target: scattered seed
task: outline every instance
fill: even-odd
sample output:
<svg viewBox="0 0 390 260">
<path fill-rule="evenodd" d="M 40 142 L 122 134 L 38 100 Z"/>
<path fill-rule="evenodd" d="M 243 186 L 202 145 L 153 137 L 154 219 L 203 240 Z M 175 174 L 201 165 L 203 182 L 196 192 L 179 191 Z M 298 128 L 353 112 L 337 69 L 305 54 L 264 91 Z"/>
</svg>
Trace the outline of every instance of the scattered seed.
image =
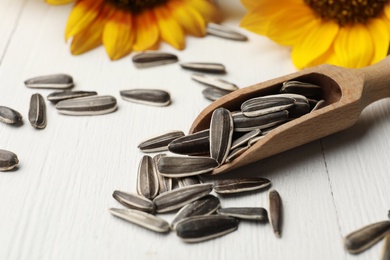
<svg viewBox="0 0 390 260">
<path fill-rule="evenodd" d="M 159 191 L 159 182 L 157 174 L 157 170 L 154 163 L 153 159 L 149 156 L 145 155 L 141 160 L 139 165 L 137 179 L 137 192 L 138 194 L 143 196 L 148 199 L 152 199 L 157 196 L 157 195 Z"/>
<path fill-rule="evenodd" d="M 112 196 L 120 203 L 126 207 L 147 212 L 153 212 L 154 210 L 154 206 L 153 202 L 146 198 L 137 194 L 132 193 L 128 193 L 115 190 Z"/>
<path fill-rule="evenodd" d="M 16 154 L 10 151 L 0 149 L 0 171 L 7 171 L 11 170 L 15 168 L 19 162 L 18 158 Z"/>
<path fill-rule="evenodd" d="M 224 96 L 232 92 L 230 91 L 228 91 L 211 87 L 206 87 L 202 92 L 203 96 L 207 99 L 211 101 L 215 101 Z"/>
<path fill-rule="evenodd" d="M 218 162 L 214 159 L 209 157 L 177 157 L 167 156 L 161 158 L 158 162 L 158 169 L 162 175 L 173 178 L 184 177 L 196 175 L 212 171 L 212 170 L 218 166 Z"/>
<path fill-rule="evenodd" d="M 225 66 L 221 64 L 217 63 L 202 63 L 191 62 L 187 63 L 181 63 L 180 66 L 184 69 L 202 72 L 209 73 L 222 74 L 226 73 Z"/>
<path fill-rule="evenodd" d="M 45 102 L 43 98 L 40 94 L 37 93 L 32 95 L 30 101 L 29 116 L 29 120 L 32 126 L 37 129 L 41 129 L 45 128 L 47 123 L 46 108 Z"/>
<path fill-rule="evenodd" d="M 146 153 L 150 152 L 154 152 L 167 151 L 169 143 L 176 139 L 184 136 L 184 133 L 181 131 L 173 130 L 175 131 L 171 131 L 156 135 L 145 140 L 141 142 L 138 146 L 138 147 L 141 151 Z"/>
<path fill-rule="evenodd" d="M 152 158 L 157 172 L 158 181 L 159 185 L 159 194 L 172 190 L 173 183 L 172 182 L 172 178 L 166 177 L 161 174 L 158 170 L 157 165 L 158 164 L 158 160 L 163 157 L 167 155 L 163 154 L 158 154 Z"/>
<path fill-rule="evenodd" d="M 201 74 L 193 74 L 191 77 L 192 79 L 196 81 L 220 90 L 224 90 L 225 92 L 223 92 L 221 93 L 226 93 L 228 91 L 227 93 L 231 93 L 229 92 L 234 91 L 238 89 L 238 87 L 234 84 L 219 78 L 216 78 L 208 76 Z"/>
<path fill-rule="evenodd" d="M 210 127 L 210 152 L 211 158 L 214 158 L 219 164 L 223 164 L 230 150 L 232 138 L 233 130 L 233 120 L 229 110 L 222 108 L 217 108 L 213 113 L 211 118 Z"/>
<path fill-rule="evenodd" d="M 112 96 L 91 96 L 87 97 L 84 97 L 69 99 L 61 101 L 56 104 L 56 108 L 60 114 L 82 116 L 87 115 L 100 115 L 110 113 L 117 109 L 117 103 L 116 99 Z"/>
<path fill-rule="evenodd" d="M 24 82 L 27 87 L 32 88 L 37 88 L 58 89 L 65 89 L 70 88 L 74 86 L 73 78 L 69 75 L 65 74 L 55 74 L 51 75 L 43 76 L 31 78 L 27 80 Z"/>
<path fill-rule="evenodd" d="M 201 184 L 201 182 L 198 177 L 199 176 L 187 176 L 189 177 L 178 178 L 178 186 L 180 187 L 184 187 L 194 185 Z"/>
<path fill-rule="evenodd" d="M 93 91 L 72 91 L 69 90 L 65 91 L 57 91 L 52 93 L 47 96 L 47 100 L 48 100 L 54 103 L 57 102 L 68 99 L 83 97 L 89 96 L 93 96 L 97 95 L 97 92 Z"/>
<path fill-rule="evenodd" d="M 251 131 L 255 129 L 262 129 L 270 127 L 282 123 L 280 122 L 285 122 L 288 118 L 289 113 L 285 110 L 284 110 L 276 112 L 267 114 L 255 117 L 247 117 L 243 115 L 238 114 L 233 116 L 234 126 L 234 131 L 240 132 L 244 132 Z"/>
<path fill-rule="evenodd" d="M 287 81 L 285 82 L 284 82 L 282 87 L 280 91 L 282 93 L 288 93 L 299 94 L 308 97 L 318 97 L 322 95 L 322 90 L 320 86 L 313 84 L 305 82 L 295 81 Z"/>
<path fill-rule="evenodd" d="M 134 64 L 137 68 L 146 68 L 164 65 L 168 64 L 175 63 L 178 61 L 178 57 L 176 55 L 168 53 L 162 52 L 146 52 L 135 55 L 132 59 L 132 60 Z"/>
<path fill-rule="evenodd" d="M 271 184 L 270 180 L 263 178 L 257 177 L 259 178 L 249 178 L 229 179 L 219 180 L 214 183 L 214 191 L 219 194 L 226 194 L 237 193 L 256 190 L 263 189 L 269 187 Z"/>
<path fill-rule="evenodd" d="M 209 133 L 209 129 L 201 131 L 188 135 L 179 138 L 174 140 L 168 145 L 168 149 L 170 152 L 185 155 L 194 155 L 209 154 L 210 150 Z"/>
<path fill-rule="evenodd" d="M 255 129 L 245 134 L 233 141 L 233 142 L 230 149 L 232 150 L 240 146 L 247 144 L 249 140 L 257 136 L 261 133 L 261 130 L 259 129 Z"/>
<path fill-rule="evenodd" d="M 233 207 L 229 208 L 222 208 L 217 210 L 217 213 L 221 215 L 229 216 L 242 219 L 252 220 L 256 220 L 264 223 L 268 221 L 267 210 L 263 208 L 259 207 Z"/>
<path fill-rule="evenodd" d="M 254 117 L 263 115 L 283 110 L 287 109 L 294 106 L 295 99 L 287 97 L 269 97 L 265 96 L 263 97 L 259 97 L 250 99 L 241 104 L 241 109 L 244 115 L 248 117 Z"/>
<path fill-rule="evenodd" d="M 157 89 L 132 89 L 128 90 L 124 90 L 120 91 L 120 94 L 123 99 L 130 102 L 148 105 L 155 106 L 168 106 L 171 102 L 170 94 L 167 92 L 163 90 Z"/>
<path fill-rule="evenodd" d="M 231 40 L 240 41 L 247 41 L 248 39 L 246 36 L 234 30 L 229 27 L 223 25 L 212 23 L 208 23 L 207 26 L 206 30 L 207 34 L 223 38 Z"/>
<path fill-rule="evenodd" d="M 0 121 L 5 123 L 14 125 L 19 124 L 22 122 L 22 115 L 18 112 L 13 109 L 4 106 L 0 106 Z"/>
<path fill-rule="evenodd" d="M 382 251 L 382 258 L 380 259 L 385 260 L 390 260 L 390 232 L 386 232 L 388 233 L 385 236 L 385 240 Z"/>
<path fill-rule="evenodd" d="M 275 190 L 271 190 L 269 193 L 269 204 L 270 216 L 269 218 L 273 229 L 275 234 L 277 237 L 281 237 L 282 221 L 282 202 L 279 193 Z"/>
</svg>

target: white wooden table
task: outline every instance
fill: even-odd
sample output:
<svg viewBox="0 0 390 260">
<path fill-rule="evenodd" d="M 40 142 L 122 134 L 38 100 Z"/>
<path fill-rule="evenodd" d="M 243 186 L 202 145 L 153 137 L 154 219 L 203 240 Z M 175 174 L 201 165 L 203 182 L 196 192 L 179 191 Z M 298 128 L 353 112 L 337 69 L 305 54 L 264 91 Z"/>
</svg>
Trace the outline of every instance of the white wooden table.
<svg viewBox="0 0 390 260">
<path fill-rule="evenodd" d="M 284 207 L 284 226 L 281 240 L 275 237 L 269 224 L 260 224 L 242 221 L 237 231 L 224 237 L 197 244 L 185 244 L 174 233 L 160 235 L 118 219 L 109 214 L 108 207 L 121 207 L 112 197 L 113 190 L 134 191 L 138 163 L 143 154 L 136 148 L 139 141 L 149 136 L 169 130 L 187 131 L 198 113 L 210 103 L 200 94 L 204 87 L 190 79 L 191 72 L 183 70 L 176 64 L 141 70 L 134 68 L 130 56 L 115 62 L 110 62 L 102 47 L 77 57 L 70 55 L 69 45 L 64 42 L 64 27 L 72 5 L 56 7 L 46 5 L 43 0 L 0 0 L 0 104 L 14 108 L 24 115 L 24 125 L 18 127 L 0 124 L 0 148 L 14 151 L 20 159 L 18 170 L 0 173 L 0 259 L 247 259 L 379 259 L 382 243 L 357 256 L 348 255 L 343 248 L 342 238 L 350 232 L 367 224 L 386 219 L 390 204 L 390 162 L 389 157 L 390 137 L 390 100 L 381 100 L 366 109 L 356 125 L 347 130 L 240 169 L 233 173 L 238 176 L 243 175 L 268 177 L 282 196 Z M 178 55 L 181 61 L 202 61 L 221 62 L 227 66 L 228 72 L 224 78 L 242 87 L 296 71 L 290 60 L 290 49 L 277 45 L 266 38 L 248 32 L 238 27 L 245 11 L 238 0 L 224 0 L 223 7 L 231 11 L 224 23 L 240 30 L 249 37 L 249 42 L 235 42 L 209 36 L 203 39 L 187 37 L 187 48 L 181 52 L 163 44 L 161 49 Z M 23 83 L 26 78 L 60 72 L 72 75 L 76 82 L 75 90 L 95 90 L 100 94 L 114 95 L 118 100 L 119 109 L 115 113 L 92 117 L 76 117 L 60 115 L 52 104 L 48 103 L 48 124 L 45 130 L 34 130 L 27 119 L 30 96 L 37 92 L 46 97 L 52 91 L 27 89 Z M 120 98 L 119 91 L 131 88 L 160 88 L 170 91 L 173 101 L 172 105 L 162 108 L 129 103 Z M 267 191 L 220 198 L 223 206 L 261 206 L 268 208 Z M 172 221 L 173 213 L 162 217 Z"/>
</svg>

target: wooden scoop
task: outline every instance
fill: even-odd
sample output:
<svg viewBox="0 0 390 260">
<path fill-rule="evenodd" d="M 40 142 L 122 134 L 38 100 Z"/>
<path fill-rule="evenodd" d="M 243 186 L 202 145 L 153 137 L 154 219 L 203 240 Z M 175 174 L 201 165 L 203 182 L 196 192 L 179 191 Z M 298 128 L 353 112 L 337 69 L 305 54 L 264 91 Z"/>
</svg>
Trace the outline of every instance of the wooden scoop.
<svg viewBox="0 0 390 260">
<path fill-rule="evenodd" d="M 359 116 L 364 108 L 373 102 L 383 98 L 390 97 L 390 55 L 388 57 L 376 64 L 362 69 L 349 69 L 328 65 L 321 65 L 237 90 L 217 100 L 204 109 L 196 119 L 190 129 L 190 133 L 209 128 L 211 116 L 214 110 L 220 106 L 232 111 L 240 110 L 240 105 L 245 101 L 254 97 L 279 93 L 282 83 L 289 80 L 295 80 L 321 85 L 326 106 L 281 125 L 266 135 L 246 151 L 231 162 L 214 169 L 213 174 L 222 173 L 254 162 L 304 144 L 350 127 L 357 122 Z"/>
</svg>

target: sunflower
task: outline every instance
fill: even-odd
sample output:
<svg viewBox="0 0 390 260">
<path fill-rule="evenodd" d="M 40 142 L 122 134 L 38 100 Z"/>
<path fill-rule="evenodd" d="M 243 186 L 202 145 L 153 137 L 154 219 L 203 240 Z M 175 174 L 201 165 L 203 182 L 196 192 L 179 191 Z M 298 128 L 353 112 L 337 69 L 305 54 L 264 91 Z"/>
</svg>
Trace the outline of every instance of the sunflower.
<svg viewBox="0 0 390 260">
<path fill-rule="evenodd" d="M 66 40 L 72 39 L 70 50 L 72 54 L 77 55 L 81 54 L 103 44 L 110 59 L 116 60 L 125 56 L 134 50 L 141 51 L 157 49 L 161 40 L 180 50 L 185 49 L 185 34 L 189 34 L 197 37 L 203 37 L 206 33 L 206 23 L 210 21 L 215 21 L 219 19 L 219 14 L 217 8 L 212 4 L 210 0 L 76 0 L 75 5 L 69 16 L 65 32 L 65 36 Z M 71 2 L 71 0 L 45 0 L 51 4 L 61 4 Z"/>
<path fill-rule="evenodd" d="M 295 66 L 300 69 L 325 63 L 352 68 L 363 67 L 377 62 L 386 56 L 388 52 L 390 39 L 390 5 L 389 0 L 281 0 L 277 1 L 271 0 L 241 0 L 248 12 L 241 22 L 241 26 L 251 31 L 268 37 L 279 44 L 292 47 L 292 60 Z"/>
</svg>

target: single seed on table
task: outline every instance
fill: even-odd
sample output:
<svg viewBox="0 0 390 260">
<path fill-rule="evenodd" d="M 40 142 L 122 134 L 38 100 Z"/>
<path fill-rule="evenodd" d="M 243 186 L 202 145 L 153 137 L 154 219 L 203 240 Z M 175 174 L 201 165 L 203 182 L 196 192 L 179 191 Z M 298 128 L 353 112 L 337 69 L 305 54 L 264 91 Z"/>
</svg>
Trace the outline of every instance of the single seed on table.
<svg viewBox="0 0 390 260">
<path fill-rule="evenodd" d="M 37 129 L 41 129 L 45 128 L 47 123 L 46 108 L 45 102 L 43 98 L 40 94 L 37 93 L 32 95 L 30 101 L 29 116 L 29 120 L 32 126 Z"/>
<path fill-rule="evenodd" d="M 0 106 L 0 121 L 5 123 L 14 125 L 19 124 L 22 122 L 22 115 L 17 111 L 8 107 L 4 106 Z"/>
<path fill-rule="evenodd" d="M 154 205 L 152 201 L 144 197 L 137 194 L 124 192 L 115 190 L 112 196 L 115 199 L 120 203 L 126 207 L 132 209 L 134 209 L 147 212 L 153 212 L 154 210 Z"/>
<path fill-rule="evenodd" d="M 219 180 L 214 183 L 214 191 L 219 194 L 228 194 L 237 193 L 256 190 L 267 188 L 271 185 L 271 181 L 265 178 L 256 177 L 258 178 L 252 177 L 254 178 L 249 178 L 229 179 Z"/>
<path fill-rule="evenodd" d="M 271 190 L 269 193 L 269 212 L 270 216 L 269 218 L 274 232 L 277 237 L 281 237 L 282 221 L 282 203 L 281 198 L 279 194 L 276 190 Z"/>
<path fill-rule="evenodd" d="M 11 170 L 16 167 L 19 162 L 18 158 L 16 154 L 10 151 L 0 149 L 0 171 L 7 171 Z"/>
<path fill-rule="evenodd" d="M 166 177 L 161 174 L 158 170 L 157 165 L 159 159 L 167 155 L 165 154 L 158 154 L 153 157 L 153 161 L 157 172 L 158 181 L 159 185 L 159 194 L 172 190 L 173 183 L 172 182 L 172 178 Z"/>
<path fill-rule="evenodd" d="M 231 92 L 236 90 L 239 88 L 234 84 L 219 78 L 216 78 L 208 76 L 201 74 L 193 74 L 191 77 L 192 79 L 196 81 L 220 90 L 229 91 Z"/>
<path fill-rule="evenodd" d="M 219 89 L 212 87 L 206 87 L 202 92 L 203 96 L 207 99 L 211 101 L 215 101 L 224 96 L 232 92 L 230 91 Z"/>
<path fill-rule="evenodd" d="M 232 116 L 234 124 L 234 131 L 239 132 L 245 132 L 250 131 L 256 129 L 262 129 L 270 127 L 281 123 L 286 121 L 288 118 L 289 112 L 285 110 L 267 114 L 255 117 L 247 117 L 244 115 L 237 114 Z"/>
<path fill-rule="evenodd" d="M 174 140 L 168 145 L 168 149 L 170 152 L 185 155 L 194 155 L 209 154 L 210 150 L 209 133 L 209 129 L 201 131 L 188 135 L 179 138 Z"/>
<path fill-rule="evenodd" d="M 181 131 L 173 130 L 175 131 L 171 131 L 156 135 L 145 140 L 141 142 L 138 146 L 138 147 L 141 151 L 146 153 L 150 152 L 154 152 L 167 151 L 169 143 L 176 139 L 184 136 L 185 134 Z"/>
<path fill-rule="evenodd" d="M 65 74 L 52 74 L 54 75 L 49 75 L 36 77 L 32 78 L 29 79 L 24 82 L 27 87 L 32 88 L 37 88 L 58 89 L 65 89 L 70 88 L 74 86 L 73 78 L 69 75 Z"/>
<path fill-rule="evenodd" d="M 201 63 L 193 62 L 190 62 L 186 63 L 181 63 L 180 66 L 184 69 L 202 72 L 209 73 L 222 74 L 226 73 L 225 66 L 219 63 L 209 63 L 205 62 Z"/>
<path fill-rule="evenodd" d="M 117 108 L 117 102 L 114 96 L 90 96 L 88 97 L 84 97 L 69 99 L 61 101 L 56 104 L 56 108 L 58 112 L 65 115 L 86 116 L 100 115 L 109 113 L 114 112 Z"/>
<path fill-rule="evenodd" d="M 287 109 L 294 106 L 295 101 L 293 98 L 283 97 L 269 97 L 265 96 L 263 97 L 253 98 L 246 101 L 241 105 L 241 109 L 244 115 L 248 117 L 254 117 L 263 115 Z"/>
<path fill-rule="evenodd" d="M 198 177 L 199 176 L 187 176 L 189 177 L 178 178 L 178 186 L 180 187 L 184 187 L 199 184 L 201 184 L 201 182 Z"/>
<path fill-rule="evenodd" d="M 157 168 L 156 168 L 153 160 L 152 157 L 146 155 L 142 157 L 142 158 L 139 165 L 137 179 L 137 192 L 138 194 L 143 196 L 148 199 L 152 199 L 158 195 L 159 189 L 159 182 L 157 174 Z"/>
<path fill-rule="evenodd" d="M 326 104 L 324 100 L 319 100 L 316 104 L 311 111 L 312 112 L 319 109 L 324 108 L 322 107 L 326 106 Z"/>
<path fill-rule="evenodd" d="M 52 102 L 57 102 L 68 99 L 83 97 L 89 96 L 93 96 L 97 95 L 97 92 L 93 91 L 57 91 L 52 93 L 47 96 L 47 100 L 51 101 Z"/>
<path fill-rule="evenodd" d="M 161 158 L 158 162 L 158 169 L 162 175 L 173 178 L 184 177 L 202 174 L 202 173 L 206 173 L 211 171 L 218 166 L 218 162 L 214 159 L 209 157 L 194 157 L 196 156 L 180 157 L 167 156 Z"/>
<path fill-rule="evenodd" d="M 166 91 L 158 89 L 131 89 L 129 90 L 124 90 L 120 91 L 120 94 L 123 100 L 131 102 L 136 103 L 154 106 L 168 106 L 171 102 L 170 94 Z"/>
<path fill-rule="evenodd" d="M 352 254 L 356 254 L 360 253 L 369 248 L 383 238 L 386 234 L 390 232 L 390 221 L 386 220 L 368 225 L 361 228 L 347 235 L 344 239 L 344 244 L 345 248 L 348 252 Z"/>
<path fill-rule="evenodd" d="M 157 213 L 162 213 L 172 211 L 182 207 L 183 206 L 201 198 L 209 194 L 212 190 L 212 184 L 200 184 L 196 185 L 188 186 L 172 190 L 159 195 L 153 200 Z"/>
<path fill-rule="evenodd" d="M 178 223 L 190 217 L 197 216 L 201 216 L 210 215 L 216 211 L 220 206 L 220 200 L 216 197 L 212 195 L 208 195 L 206 196 L 186 205 L 179 210 L 175 216 L 175 217 L 171 224 L 172 229 L 175 230 Z"/>
<path fill-rule="evenodd" d="M 257 136 L 261 133 L 261 130 L 259 129 L 255 129 L 245 134 L 233 141 L 230 149 L 232 150 L 242 145 L 243 145 L 247 144 L 249 140 Z"/>
<path fill-rule="evenodd" d="M 238 157 L 242 154 L 251 147 L 248 144 L 247 146 L 239 147 L 236 148 L 232 150 L 231 149 L 227 157 L 225 162 L 230 162 L 234 160 L 234 159 Z"/>
<path fill-rule="evenodd" d="M 210 125 L 210 152 L 211 158 L 213 158 L 220 164 L 224 163 L 230 150 L 232 140 L 233 128 L 233 120 L 229 110 L 222 108 L 217 108 L 212 114 Z"/>
<path fill-rule="evenodd" d="M 168 53 L 162 52 L 156 52 L 150 51 L 152 52 L 146 52 L 135 55 L 132 59 L 132 60 L 134 64 L 137 68 L 146 68 L 164 65 L 167 64 L 175 63 L 178 61 L 178 57 L 176 55 Z"/>
<path fill-rule="evenodd" d="M 385 236 L 384 240 L 384 244 L 382 250 L 382 258 L 380 259 L 385 260 L 390 260 L 390 232 L 388 232 Z"/>
<path fill-rule="evenodd" d="M 235 218 L 219 215 L 210 215 L 206 216 L 197 216 L 188 218 L 178 223 L 176 227 L 176 232 L 179 237 L 185 242 L 193 243 L 194 242 L 200 242 L 204 241 L 225 235 L 236 230 L 237 230 L 239 221 Z"/>
<path fill-rule="evenodd" d="M 264 223 L 268 221 L 267 210 L 263 208 L 259 207 L 232 207 L 228 208 L 221 208 L 217 210 L 217 213 L 221 215 L 229 216 L 241 219 L 252 220 L 256 220 Z"/>
<path fill-rule="evenodd" d="M 244 35 L 234 30 L 229 27 L 222 25 L 214 23 L 208 23 L 206 29 L 207 34 L 227 39 L 238 41 L 246 41 L 248 40 L 247 36 Z"/>
<path fill-rule="evenodd" d="M 287 81 L 285 82 L 284 82 L 282 87 L 280 91 L 282 93 L 288 93 L 299 94 L 308 97 L 318 97 L 322 96 L 322 90 L 320 86 L 313 84 L 305 82 L 295 81 Z"/>
<path fill-rule="evenodd" d="M 113 215 L 127 221 L 140 226 L 156 232 L 165 233 L 170 231 L 170 227 L 169 223 L 162 219 L 151 214 L 144 212 L 136 210 L 130 209 L 123 209 L 111 208 L 110 207 L 109 212 Z"/>
</svg>

